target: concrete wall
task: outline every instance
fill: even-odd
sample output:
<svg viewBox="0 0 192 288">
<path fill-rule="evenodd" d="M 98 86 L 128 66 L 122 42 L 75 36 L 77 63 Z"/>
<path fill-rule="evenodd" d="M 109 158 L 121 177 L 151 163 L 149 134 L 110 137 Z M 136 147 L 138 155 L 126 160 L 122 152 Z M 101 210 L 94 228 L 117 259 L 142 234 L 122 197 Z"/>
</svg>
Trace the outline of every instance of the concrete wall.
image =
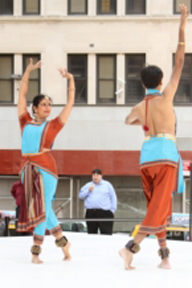
<svg viewBox="0 0 192 288">
<path fill-rule="evenodd" d="M 141 127 L 134 127 L 123 124 L 126 116 L 127 116 L 131 108 L 123 106 L 103 107 L 94 106 L 82 107 L 75 106 L 73 109 L 68 122 L 67 123 L 64 128 L 57 137 L 53 148 L 59 150 L 136 150 L 140 150 L 144 137 Z M 0 107 L 0 132 L 1 138 L 0 145 L 0 149 L 20 149 L 20 130 L 17 117 L 17 111 L 16 107 Z M 178 125 L 177 134 L 179 149 L 182 150 L 191 150 L 192 144 L 192 129 L 188 129 L 192 126 L 192 107 L 176 107 L 175 110 L 177 117 Z M 57 117 L 63 106 L 53 107 L 51 118 Z"/>
</svg>

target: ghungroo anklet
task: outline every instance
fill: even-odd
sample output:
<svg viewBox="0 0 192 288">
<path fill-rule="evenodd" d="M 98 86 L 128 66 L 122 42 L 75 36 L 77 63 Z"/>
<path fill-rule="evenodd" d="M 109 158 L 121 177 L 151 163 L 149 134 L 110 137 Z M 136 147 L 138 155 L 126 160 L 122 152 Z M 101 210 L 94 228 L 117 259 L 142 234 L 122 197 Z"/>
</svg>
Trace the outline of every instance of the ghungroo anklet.
<svg viewBox="0 0 192 288">
<path fill-rule="evenodd" d="M 41 249 L 42 250 L 40 246 L 36 245 L 33 245 L 31 248 L 31 252 L 33 255 L 37 255 L 37 256 L 41 253 Z"/>
<path fill-rule="evenodd" d="M 170 253 L 170 251 L 167 247 L 165 248 L 160 248 L 158 251 L 158 253 L 162 260 L 163 259 L 168 258 Z"/>
<path fill-rule="evenodd" d="M 140 251 L 140 247 L 136 242 L 135 244 L 134 240 L 130 240 L 125 246 L 125 248 L 126 248 L 131 252 L 134 254 L 139 252 Z"/>
<path fill-rule="evenodd" d="M 66 237 L 64 235 L 62 238 L 58 239 L 55 240 L 56 245 L 59 247 L 64 247 L 66 245 L 68 241 Z"/>
</svg>

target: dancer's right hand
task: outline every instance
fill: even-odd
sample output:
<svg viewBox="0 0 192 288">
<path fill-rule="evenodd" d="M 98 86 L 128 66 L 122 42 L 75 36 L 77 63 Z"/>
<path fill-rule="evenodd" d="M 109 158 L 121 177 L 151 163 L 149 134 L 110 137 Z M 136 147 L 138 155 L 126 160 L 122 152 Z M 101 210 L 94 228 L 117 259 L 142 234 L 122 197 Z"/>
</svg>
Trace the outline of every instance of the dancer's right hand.
<svg viewBox="0 0 192 288">
<path fill-rule="evenodd" d="M 42 61 L 41 60 L 37 62 L 34 64 L 33 65 L 33 60 L 34 59 L 30 58 L 30 61 L 27 67 L 27 70 L 30 72 L 41 67 L 42 63 Z"/>
</svg>

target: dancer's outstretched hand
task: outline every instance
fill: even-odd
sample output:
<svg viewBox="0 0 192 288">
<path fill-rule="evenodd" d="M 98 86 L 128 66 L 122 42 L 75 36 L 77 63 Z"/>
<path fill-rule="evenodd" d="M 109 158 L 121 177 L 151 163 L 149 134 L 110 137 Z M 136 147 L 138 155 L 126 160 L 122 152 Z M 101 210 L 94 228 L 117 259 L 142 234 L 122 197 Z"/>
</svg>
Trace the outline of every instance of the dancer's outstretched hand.
<svg viewBox="0 0 192 288">
<path fill-rule="evenodd" d="M 73 78 L 73 75 L 67 72 L 68 71 L 64 68 L 58 68 L 58 70 L 60 73 L 62 77 L 69 79 L 69 80 Z"/>
<path fill-rule="evenodd" d="M 34 64 L 33 65 L 33 60 L 34 59 L 30 58 L 30 61 L 27 67 L 27 70 L 30 72 L 41 67 L 42 63 L 42 61 L 41 60 L 37 62 Z"/>
<path fill-rule="evenodd" d="M 189 15 L 189 13 L 187 9 L 187 6 L 183 4 L 179 5 L 179 6 L 181 14 L 181 16 L 180 20 L 181 18 L 180 22 L 181 20 L 180 24 L 180 28 L 181 28 L 185 29 L 186 21 L 186 20 Z"/>
</svg>

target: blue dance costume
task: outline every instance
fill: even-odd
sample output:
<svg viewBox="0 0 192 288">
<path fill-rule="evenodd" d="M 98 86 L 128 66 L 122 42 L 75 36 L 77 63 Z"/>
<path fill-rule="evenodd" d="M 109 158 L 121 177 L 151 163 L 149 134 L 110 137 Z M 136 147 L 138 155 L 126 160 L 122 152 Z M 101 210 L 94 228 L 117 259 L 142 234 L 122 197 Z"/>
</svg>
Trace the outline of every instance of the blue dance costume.
<svg viewBox="0 0 192 288">
<path fill-rule="evenodd" d="M 32 123 L 32 119 L 28 113 L 26 113 L 20 117 L 20 124 L 22 131 L 21 151 L 22 153 L 21 174 L 25 189 L 25 198 L 22 206 L 27 206 L 25 216 L 22 220 L 22 214 L 18 224 L 19 230 L 29 230 L 34 228 L 34 241 L 37 245 L 42 244 L 46 228 L 55 236 L 62 232 L 60 225 L 52 207 L 52 201 L 55 195 L 57 186 L 57 171 L 55 161 L 50 152 L 54 140 L 58 132 L 62 129 L 63 125 L 58 117 L 50 121 L 46 121 L 41 124 L 36 124 Z M 35 197 L 29 195 L 30 193 L 29 184 L 24 182 L 30 182 L 26 176 L 30 167 L 32 167 L 30 174 L 36 173 L 40 178 L 39 182 L 43 192 L 41 200 L 43 202 L 38 207 L 35 203 Z M 34 188 L 35 179 L 31 179 L 32 185 Z M 46 152 L 43 152 L 43 148 L 47 148 Z M 34 195 L 33 189 L 31 195 Z"/>
</svg>

